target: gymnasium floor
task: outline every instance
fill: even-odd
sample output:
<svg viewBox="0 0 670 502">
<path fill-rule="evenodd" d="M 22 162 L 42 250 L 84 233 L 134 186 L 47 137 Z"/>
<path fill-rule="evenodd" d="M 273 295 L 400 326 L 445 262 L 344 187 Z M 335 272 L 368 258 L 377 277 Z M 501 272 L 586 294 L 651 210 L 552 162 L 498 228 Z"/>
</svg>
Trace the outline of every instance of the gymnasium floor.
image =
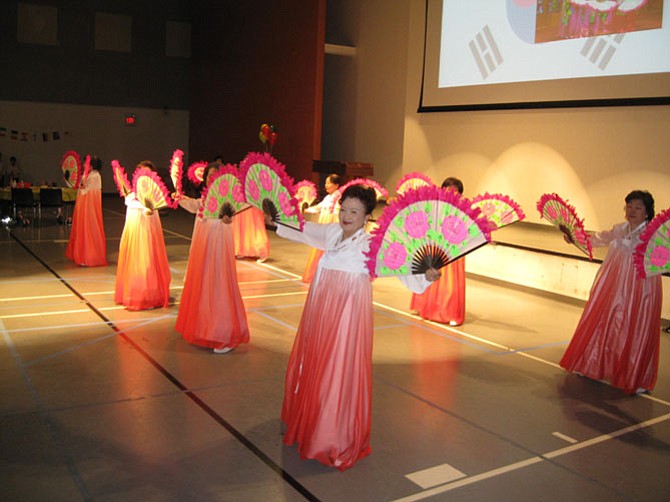
<svg viewBox="0 0 670 502">
<path fill-rule="evenodd" d="M 120 199 L 104 197 L 109 267 L 78 268 L 63 258 L 69 230 L 46 217 L 39 227 L 0 229 L 0 407 L 2 442 L 0 446 L 0 501 L 412 501 L 670 501 L 670 335 L 663 332 L 659 381 L 653 394 L 631 397 L 605 384 L 567 374 L 557 365 L 581 313 L 582 303 L 468 277 L 466 323 L 458 329 L 423 321 L 407 313 L 410 294 L 395 278 L 375 281 L 372 454 L 344 473 L 299 458 L 295 448 L 283 446 L 280 419 L 284 373 L 307 290 L 298 279 L 309 250 L 271 235 L 271 257 L 266 263 L 238 260 L 239 279 L 251 329 L 251 343 L 223 356 L 186 344 L 174 330 L 194 217 L 180 209 L 162 217 L 171 268 L 173 306 L 163 309 L 130 313 L 112 302 L 115 266 L 124 213 Z"/>
</svg>

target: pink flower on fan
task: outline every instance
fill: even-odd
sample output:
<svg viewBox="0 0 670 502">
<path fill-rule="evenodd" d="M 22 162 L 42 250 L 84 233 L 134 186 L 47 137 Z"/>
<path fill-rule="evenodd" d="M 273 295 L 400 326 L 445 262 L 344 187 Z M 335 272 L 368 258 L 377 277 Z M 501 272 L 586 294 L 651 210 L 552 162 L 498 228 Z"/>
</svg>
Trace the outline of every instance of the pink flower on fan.
<svg viewBox="0 0 670 502">
<path fill-rule="evenodd" d="M 551 206 L 545 206 L 545 210 L 550 220 L 556 220 L 558 215 L 555 208 Z"/>
<path fill-rule="evenodd" d="M 561 217 L 564 222 L 570 222 L 571 220 L 571 214 L 569 210 L 565 207 L 561 207 L 560 211 L 561 213 Z"/>
<path fill-rule="evenodd" d="M 235 184 L 233 187 L 233 198 L 236 202 L 240 203 L 244 202 L 244 196 L 242 188 L 243 187 L 239 184 Z"/>
<path fill-rule="evenodd" d="M 393 270 L 397 269 L 404 264 L 407 256 L 407 253 L 403 245 L 398 243 L 391 243 L 384 254 L 384 263 L 389 269 Z"/>
<path fill-rule="evenodd" d="M 261 170 L 259 173 L 259 177 L 261 185 L 262 188 L 266 191 L 271 191 L 273 185 L 271 176 L 270 175 L 266 170 Z"/>
<path fill-rule="evenodd" d="M 227 180 L 226 179 L 222 179 L 219 185 L 219 192 L 221 196 L 225 197 L 228 193 L 229 188 L 229 184 Z"/>
<path fill-rule="evenodd" d="M 509 224 L 513 222 L 515 214 L 513 210 L 508 210 L 502 214 L 501 219 L 501 223 L 505 224 Z"/>
<path fill-rule="evenodd" d="M 667 264 L 670 259 L 670 250 L 663 246 L 656 246 L 651 252 L 650 257 L 650 261 L 652 265 L 659 268 L 663 267 Z"/>
<path fill-rule="evenodd" d="M 260 196 L 260 192 L 258 186 L 254 180 L 248 180 L 247 185 L 248 183 L 248 191 L 251 196 L 252 200 L 258 200 Z"/>
<path fill-rule="evenodd" d="M 465 223 L 455 216 L 447 216 L 442 223 L 442 234 L 447 241 L 452 244 L 461 244 L 468 236 L 468 231 Z"/>
<path fill-rule="evenodd" d="M 574 233 L 574 237 L 577 242 L 582 245 L 586 245 L 587 243 L 587 236 L 583 229 L 577 228 Z"/>
<path fill-rule="evenodd" d="M 209 197 L 207 204 L 207 209 L 210 213 L 214 213 L 218 211 L 218 204 L 217 200 L 213 197 Z"/>
<path fill-rule="evenodd" d="M 485 202 L 480 208 L 481 212 L 485 217 L 489 218 L 493 215 L 495 214 L 495 209 L 496 211 L 495 205 L 491 202 Z"/>
<path fill-rule="evenodd" d="M 409 214 L 406 219 L 405 224 L 405 229 L 410 237 L 419 239 L 425 236 L 427 231 L 429 227 L 427 216 L 424 212 L 416 211 Z"/>
<path fill-rule="evenodd" d="M 290 200 L 285 192 L 280 192 L 278 195 L 278 200 L 283 213 L 288 216 L 292 216 L 294 213 L 294 207 L 291 205 Z"/>
</svg>

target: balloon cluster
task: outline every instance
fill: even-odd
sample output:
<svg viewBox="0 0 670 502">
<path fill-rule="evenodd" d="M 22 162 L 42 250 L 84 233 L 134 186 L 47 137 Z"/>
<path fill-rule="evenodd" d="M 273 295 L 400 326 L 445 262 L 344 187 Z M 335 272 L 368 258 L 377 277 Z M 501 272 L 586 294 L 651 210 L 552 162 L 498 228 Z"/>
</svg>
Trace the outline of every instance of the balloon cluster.
<svg viewBox="0 0 670 502">
<path fill-rule="evenodd" d="M 272 149 L 275 144 L 277 140 L 278 134 L 274 125 L 270 125 L 263 123 L 260 128 L 259 139 L 263 143 L 266 152 L 272 152 Z"/>
</svg>

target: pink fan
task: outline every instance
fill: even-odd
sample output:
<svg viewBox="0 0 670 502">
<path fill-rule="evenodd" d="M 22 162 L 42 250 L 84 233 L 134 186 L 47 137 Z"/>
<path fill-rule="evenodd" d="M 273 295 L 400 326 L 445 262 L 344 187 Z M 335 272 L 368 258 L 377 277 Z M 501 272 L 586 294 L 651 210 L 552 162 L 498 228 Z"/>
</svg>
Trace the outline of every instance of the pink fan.
<svg viewBox="0 0 670 502">
<path fill-rule="evenodd" d="M 210 175 L 208 185 L 203 195 L 203 204 L 198 213 L 200 217 L 213 219 L 227 216 L 231 217 L 248 206 L 245 200 L 242 183 L 238 176 L 238 169 L 232 165 L 228 164 L 220 167 L 216 173 Z"/>
<path fill-rule="evenodd" d="M 588 256 L 591 261 L 593 259 L 592 246 L 589 234 L 585 230 L 583 222 L 577 215 L 575 208 L 568 203 L 555 193 L 548 194 L 543 194 L 537 204 L 537 209 L 544 218 L 563 232 L 567 239 Z"/>
<path fill-rule="evenodd" d="M 397 183 L 395 189 L 396 193 L 400 195 L 404 194 L 407 190 L 414 189 L 423 186 L 432 186 L 433 184 L 432 180 L 426 175 L 418 172 L 411 172 L 401 177 Z"/>
<path fill-rule="evenodd" d="M 377 199 L 388 197 L 388 191 L 384 187 L 374 180 L 365 178 L 356 178 L 339 187 L 332 195 L 332 201 L 331 212 L 335 213 L 342 195 L 346 189 L 353 185 L 361 184 L 373 188 L 375 192 Z"/>
<path fill-rule="evenodd" d="M 63 156 L 61 163 L 61 170 L 66 184 L 70 187 L 76 188 L 78 185 L 81 177 L 82 169 L 80 158 L 76 151 L 67 151 Z"/>
<path fill-rule="evenodd" d="M 187 176 L 190 181 L 196 185 L 198 185 L 204 181 L 204 173 L 208 163 L 203 161 L 199 161 L 190 165 L 187 171 Z"/>
<path fill-rule="evenodd" d="M 244 191 L 247 202 L 262 211 L 276 222 L 295 229 L 302 230 L 304 223 L 304 219 L 298 207 L 298 203 L 295 197 L 293 180 L 285 172 L 285 167 L 268 153 L 262 153 L 250 152 L 240 165 L 241 177 L 244 181 Z"/>
<path fill-rule="evenodd" d="M 317 194 L 317 190 L 316 185 L 312 182 L 308 180 L 302 180 L 294 185 L 295 195 L 296 200 L 298 201 L 299 207 L 309 206 L 316 200 Z"/>
<path fill-rule="evenodd" d="M 123 166 L 121 166 L 118 160 L 112 160 L 111 165 L 112 165 L 113 177 L 117 188 L 119 192 L 120 196 L 125 198 L 132 190 L 132 186 L 128 178 L 125 170 Z"/>
<path fill-rule="evenodd" d="M 393 276 L 423 273 L 429 268 L 439 268 L 490 242 L 490 224 L 486 218 L 481 217 L 478 209 L 472 209 L 470 201 L 454 191 L 449 191 L 433 186 L 427 186 L 408 191 L 384 209 L 378 221 L 378 228 L 373 230 L 367 264 L 371 276 Z"/>
<path fill-rule="evenodd" d="M 498 229 L 515 222 L 525 219 L 525 215 L 520 206 L 512 199 L 506 195 L 502 194 L 492 194 L 486 193 L 472 198 L 472 207 L 480 209 L 482 215 L 498 228 Z"/>
<path fill-rule="evenodd" d="M 159 176 L 156 172 L 147 167 L 137 167 L 133 175 L 133 190 L 138 200 L 147 208 L 151 210 L 156 210 L 167 207 L 173 208 L 177 205 L 172 199 L 167 188 Z"/>
<path fill-rule="evenodd" d="M 173 153 L 170 163 L 170 176 L 175 190 L 175 194 L 178 199 L 183 194 L 182 180 L 183 170 L 183 153 L 180 149 L 176 149 Z"/>
<path fill-rule="evenodd" d="M 642 278 L 649 277 L 670 272 L 670 207 L 657 215 L 647 226 L 640 236 L 641 242 L 636 248 L 634 255 L 634 262 L 638 272 L 638 276 Z"/>
</svg>

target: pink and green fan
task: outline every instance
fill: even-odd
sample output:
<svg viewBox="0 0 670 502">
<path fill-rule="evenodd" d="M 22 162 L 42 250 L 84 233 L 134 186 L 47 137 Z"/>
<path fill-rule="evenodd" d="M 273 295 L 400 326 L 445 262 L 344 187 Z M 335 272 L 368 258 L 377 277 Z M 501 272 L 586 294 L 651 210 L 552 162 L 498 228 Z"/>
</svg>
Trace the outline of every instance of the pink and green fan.
<svg viewBox="0 0 670 502">
<path fill-rule="evenodd" d="M 302 180 L 294 185 L 295 197 L 298 202 L 299 207 L 302 208 L 310 206 L 317 198 L 317 190 L 316 186 L 312 181 L 308 180 Z"/>
<path fill-rule="evenodd" d="M 175 191 L 175 197 L 178 198 L 183 195 L 182 176 L 183 178 L 183 153 L 180 149 L 176 149 L 173 153 L 172 157 L 170 161 L 170 175 Z"/>
<path fill-rule="evenodd" d="M 388 191 L 380 184 L 374 180 L 365 178 L 356 178 L 339 187 L 332 195 L 332 204 L 329 212 L 334 213 L 339 210 L 339 202 L 345 190 L 351 186 L 359 184 L 374 188 L 377 200 L 388 197 Z"/>
<path fill-rule="evenodd" d="M 373 231 L 366 264 L 372 276 L 397 276 L 423 273 L 429 268 L 439 269 L 447 264 L 484 245 L 490 241 L 490 222 L 485 218 L 481 217 L 478 209 L 472 209 L 470 201 L 454 191 L 449 191 L 433 186 L 426 186 L 407 191 L 385 208 L 378 221 L 378 227 Z"/>
<path fill-rule="evenodd" d="M 197 185 L 201 184 L 204 180 L 204 173 L 208 163 L 204 161 L 195 162 L 188 167 L 187 174 L 188 179 L 194 184 Z"/>
<path fill-rule="evenodd" d="M 216 173 L 210 174 L 210 180 L 208 185 L 202 196 L 203 198 L 203 203 L 198 213 L 200 217 L 211 219 L 219 219 L 225 216 L 233 217 L 234 214 L 248 207 L 244 197 L 243 185 L 238 176 L 238 169 L 234 165 L 227 164 L 219 168 Z"/>
<path fill-rule="evenodd" d="M 285 172 L 285 167 L 268 153 L 250 152 L 240 164 L 241 177 L 244 181 L 244 194 L 248 203 L 261 210 L 275 222 L 302 231 L 304 224 L 304 219 L 300 211 L 295 196 L 293 180 Z"/>
<path fill-rule="evenodd" d="M 82 166 L 80 158 L 77 152 L 71 150 L 66 152 L 63 156 L 61 162 L 61 170 L 64 179 L 68 187 L 75 188 L 78 186 L 81 176 L 82 170 Z"/>
<path fill-rule="evenodd" d="M 172 208 L 176 208 L 176 202 L 173 201 L 167 188 L 157 173 L 149 168 L 145 167 L 137 167 L 133 175 L 133 190 L 138 200 L 147 208 L 151 210 L 157 210 L 167 207 Z"/>
<path fill-rule="evenodd" d="M 561 231 L 567 239 L 592 260 L 593 259 L 591 238 L 585 229 L 583 221 L 577 215 L 575 208 L 555 193 L 545 193 L 537 203 L 537 208 L 543 218 L 544 218 Z"/>
<path fill-rule="evenodd" d="M 116 160 L 112 160 L 111 164 L 112 168 L 114 181 L 118 191 L 121 197 L 125 198 L 132 190 L 132 186 L 128 178 L 124 167 Z"/>
<path fill-rule="evenodd" d="M 424 186 L 432 186 L 434 185 L 431 179 L 427 175 L 417 172 L 410 172 L 400 178 L 396 185 L 395 190 L 398 195 L 402 195 L 407 191 L 411 189 L 415 189 Z"/>
<path fill-rule="evenodd" d="M 485 217 L 498 229 L 515 222 L 525 219 L 525 215 L 520 206 L 512 199 L 508 196 L 503 194 L 493 194 L 485 193 L 475 197 L 471 200 L 473 208 L 479 208 L 483 216 Z"/>
<path fill-rule="evenodd" d="M 670 273 L 670 207 L 657 215 L 652 220 L 647 226 L 640 236 L 641 242 L 638 244 L 634 253 L 634 261 L 639 277 L 644 278 L 666 273 Z"/>
</svg>

